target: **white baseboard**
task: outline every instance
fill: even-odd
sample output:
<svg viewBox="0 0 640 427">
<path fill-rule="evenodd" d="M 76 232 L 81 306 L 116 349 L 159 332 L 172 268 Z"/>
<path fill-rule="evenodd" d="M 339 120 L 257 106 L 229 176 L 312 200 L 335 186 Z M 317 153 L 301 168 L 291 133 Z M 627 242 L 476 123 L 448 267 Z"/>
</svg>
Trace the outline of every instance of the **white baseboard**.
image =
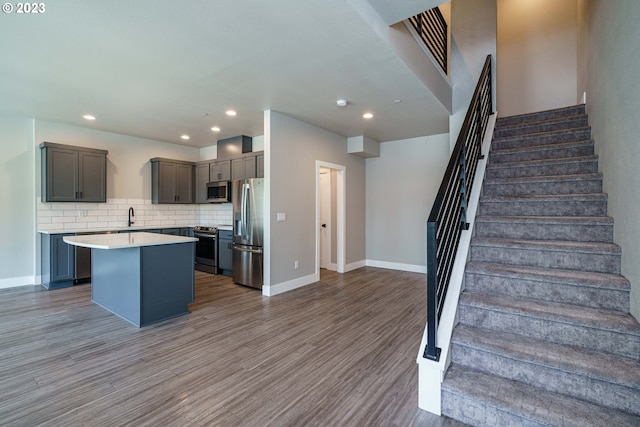
<svg viewBox="0 0 640 427">
<path fill-rule="evenodd" d="M 17 277 L 4 279 L 0 279 L 0 289 L 31 285 L 37 284 L 36 283 L 34 276 L 24 276 L 22 277 Z"/>
<path fill-rule="evenodd" d="M 366 265 L 368 266 L 387 269 L 406 271 L 411 272 L 422 273 L 426 274 L 427 270 L 426 266 L 409 264 L 389 262 L 385 261 L 373 260 L 366 260 Z"/>
<path fill-rule="evenodd" d="M 319 281 L 320 279 L 319 274 L 313 274 L 307 276 L 298 278 L 293 280 L 268 286 L 264 286 L 262 290 L 263 296 L 267 296 L 270 297 L 308 285 Z"/>
<path fill-rule="evenodd" d="M 348 272 L 361 268 L 366 266 L 366 260 L 361 260 L 359 261 L 358 261 L 351 263 L 345 265 L 345 273 Z"/>
</svg>

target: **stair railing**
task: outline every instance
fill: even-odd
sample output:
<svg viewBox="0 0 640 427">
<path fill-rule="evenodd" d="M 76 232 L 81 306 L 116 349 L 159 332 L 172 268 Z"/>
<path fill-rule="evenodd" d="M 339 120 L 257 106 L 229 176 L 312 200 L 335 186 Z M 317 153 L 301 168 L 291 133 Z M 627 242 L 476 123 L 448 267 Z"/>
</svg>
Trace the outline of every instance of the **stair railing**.
<svg viewBox="0 0 640 427">
<path fill-rule="evenodd" d="M 492 94 L 491 55 L 488 55 L 479 78 L 455 146 L 452 153 L 442 182 L 440 186 L 427 222 L 427 343 L 423 356 L 429 360 L 439 361 L 441 349 L 436 346 L 437 325 L 440 320 L 462 230 L 468 229 L 466 210 L 478 161 L 484 157 L 481 152 L 481 145 L 490 115 L 493 113 Z"/>
<path fill-rule="evenodd" d="M 409 20 L 417 32 L 420 38 L 432 54 L 446 75 L 448 62 L 447 53 L 447 39 L 448 33 L 447 28 L 447 24 L 439 8 L 436 7 L 409 18 Z"/>
</svg>

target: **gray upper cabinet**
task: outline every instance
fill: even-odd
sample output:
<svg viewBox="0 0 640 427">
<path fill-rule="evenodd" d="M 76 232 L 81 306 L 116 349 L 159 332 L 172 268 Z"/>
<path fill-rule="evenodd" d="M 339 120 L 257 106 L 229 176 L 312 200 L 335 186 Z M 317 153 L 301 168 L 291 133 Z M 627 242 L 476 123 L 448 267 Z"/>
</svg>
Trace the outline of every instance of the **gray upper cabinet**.
<svg viewBox="0 0 640 427">
<path fill-rule="evenodd" d="M 264 176 L 264 155 L 263 153 L 256 155 L 256 178 L 263 178 Z"/>
<path fill-rule="evenodd" d="M 42 193 L 41 197 L 43 202 L 106 202 L 106 157 L 108 153 L 106 150 L 100 150 L 45 142 L 40 144 L 42 168 L 41 174 L 42 178 Z"/>
<path fill-rule="evenodd" d="M 196 203 L 207 203 L 207 183 L 211 181 L 209 180 L 210 174 L 210 167 L 209 163 L 202 163 L 196 165 L 195 186 L 195 193 Z"/>
<path fill-rule="evenodd" d="M 152 169 L 152 203 L 156 204 L 160 203 L 165 204 L 187 204 L 194 203 L 194 184 L 195 164 L 191 162 L 158 158 L 151 159 Z"/>
<path fill-rule="evenodd" d="M 231 180 L 231 160 L 218 160 L 210 163 L 210 181 L 227 181 Z"/>
<path fill-rule="evenodd" d="M 257 155 L 253 153 L 249 153 L 245 154 L 240 158 L 233 159 L 231 163 L 232 180 L 244 179 L 257 178 Z"/>
</svg>

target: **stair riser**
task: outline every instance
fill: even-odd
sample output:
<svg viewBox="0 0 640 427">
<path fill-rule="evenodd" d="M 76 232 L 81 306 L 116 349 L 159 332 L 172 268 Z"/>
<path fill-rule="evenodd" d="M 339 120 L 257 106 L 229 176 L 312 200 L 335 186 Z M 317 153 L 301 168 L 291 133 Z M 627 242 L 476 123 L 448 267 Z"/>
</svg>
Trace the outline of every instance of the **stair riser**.
<svg viewBox="0 0 640 427">
<path fill-rule="evenodd" d="M 471 426 L 482 427 L 509 426 L 534 427 L 544 427 L 544 424 L 537 423 L 487 405 L 481 402 L 443 390 L 441 394 L 441 399 L 442 415 L 449 417 L 467 424 Z"/>
<path fill-rule="evenodd" d="M 559 131 L 533 135 L 528 135 L 503 138 L 494 138 L 491 144 L 491 150 L 500 150 L 518 148 L 522 148 L 545 145 L 551 145 L 560 143 L 584 141 L 591 139 L 591 132 L 589 128 L 565 131 Z"/>
<path fill-rule="evenodd" d="M 522 278 L 518 278 L 470 273 L 465 273 L 465 289 L 472 291 L 489 294 L 528 298 L 552 302 L 572 304 L 595 308 L 615 310 L 625 313 L 629 312 L 630 297 L 628 291 L 577 285 L 571 284 Z"/>
<path fill-rule="evenodd" d="M 571 180 L 551 180 L 528 182 L 502 182 L 498 183 L 490 182 L 485 182 L 482 190 L 482 194 L 489 197 L 494 196 L 516 196 L 539 195 L 579 194 L 593 194 L 602 192 L 602 178 L 589 178 L 591 179 Z"/>
<path fill-rule="evenodd" d="M 565 251 L 551 250 L 538 247 L 527 248 L 477 245 L 471 244 L 471 260 L 474 261 L 526 266 L 563 269 L 620 274 L 620 265 L 621 259 L 620 254 L 610 254 L 606 253 Z"/>
<path fill-rule="evenodd" d="M 550 319 L 521 316 L 515 313 L 489 310 L 461 304 L 459 308 L 459 315 L 460 323 L 480 328 L 484 328 L 500 332 L 518 334 L 555 343 L 575 346 L 593 351 L 615 354 L 636 360 L 640 359 L 640 337 L 599 329 L 595 329 L 584 326 L 560 322 Z"/>
<path fill-rule="evenodd" d="M 452 345 L 452 362 L 477 369 L 484 372 L 512 380 L 520 381 L 543 390 L 564 394 L 596 404 L 603 405 L 640 416 L 640 390 L 636 390 L 620 385 L 586 377 L 581 374 L 563 371 L 536 364 L 501 356 L 493 353 L 459 345 L 454 341 Z"/>
<path fill-rule="evenodd" d="M 546 164 L 531 166 L 521 166 L 493 168 L 490 165 L 486 170 L 486 177 L 490 179 L 527 177 L 542 176 L 550 176 L 593 173 L 598 173 L 598 164 L 596 160 L 591 161 L 576 162 L 557 164 Z"/>
<path fill-rule="evenodd" d="M 551 224 L 542 222 L 538 223 L 532 222 L 483 222 L 477 221 L 474 227 L 476 237 L 489 237 L 519 239 L 530 240 L 552 240 L 586 242 L 592 242 L 613 243 L 613 224 L 593 225 L 595 224 Z"/>
<path fill-rule="evenodd" d="M 575 106 L 568 108 L 538 112 L 530 114 L 515 116 L 499 117 L 496 122 L 496 127 L 509 126 L 543 121 L 556 119 L 564 117 L 568 117 L 585 114 L 585 109 L 583 105 Z"/>
<path fill-rule="evenodd" d="M 581 116 L 561 121 L 543 122 L 524 126 L 506 127 L 497 127 L 494 133 L 494 138 L 500 138 L 526 135 L 538 133 L 558 131 L 580 128 L 588 126 L 588 120 L 586 116 Z"/>
<path fill-rule="evenodd" d="M 485 201 L 480 203 L 479 211 L 480 215 L 517 216 L 605 216 L 607 212 L 607 202 L 603 200 L 595 201 L 556 201 L 552 202 L 544 201 L 523 201 L 514 202 L 503 202 Z"/>
<path fill-rule="evenodd" d="M 533 150 L 511 151 L 491 151 L 489 157 L 489 163 L 493 164 L 497 163 L 516 162 L 535 160 L 555 160 L 561 158 L 577 157 L 593 155 L 594 152 L 593 143 L 578 144 L 567 147 L 555 147 L 551 146 Z"/>
</svg>

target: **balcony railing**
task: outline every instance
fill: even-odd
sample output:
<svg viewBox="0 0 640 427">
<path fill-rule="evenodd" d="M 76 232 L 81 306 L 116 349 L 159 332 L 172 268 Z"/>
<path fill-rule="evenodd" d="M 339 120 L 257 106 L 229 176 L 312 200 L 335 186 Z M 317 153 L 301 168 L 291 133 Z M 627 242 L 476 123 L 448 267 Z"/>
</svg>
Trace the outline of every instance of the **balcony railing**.
<svg viewBox="0 0 640 427">
<path fill-rule="evenodd" d="M 491 55 L 488 54 L 454 149 L 427 222 L 427 345 L 424 351 L 424 357 L 431 360 L 439 360 L 440 350 L 437 346 L 436 340 L 437 328 L 442 312 L 462 230 L 468 229 L 467 214 L 467 207 L 478 161 L 482 158 L 481 149 L 482 142 L 489 118 L 493 112 L 492 99 L 492 86 Z"/>
<path fill-rule="evenodd" d="M 441 67 L 445 74 L 447 74 L 447 66 L 448 62 L 447 53 L 447 24 L 439 8 L 437 7 L 410 18 L 409 20 L 417 32 L 422 41 L 432 54 Z"/>
</svg>

